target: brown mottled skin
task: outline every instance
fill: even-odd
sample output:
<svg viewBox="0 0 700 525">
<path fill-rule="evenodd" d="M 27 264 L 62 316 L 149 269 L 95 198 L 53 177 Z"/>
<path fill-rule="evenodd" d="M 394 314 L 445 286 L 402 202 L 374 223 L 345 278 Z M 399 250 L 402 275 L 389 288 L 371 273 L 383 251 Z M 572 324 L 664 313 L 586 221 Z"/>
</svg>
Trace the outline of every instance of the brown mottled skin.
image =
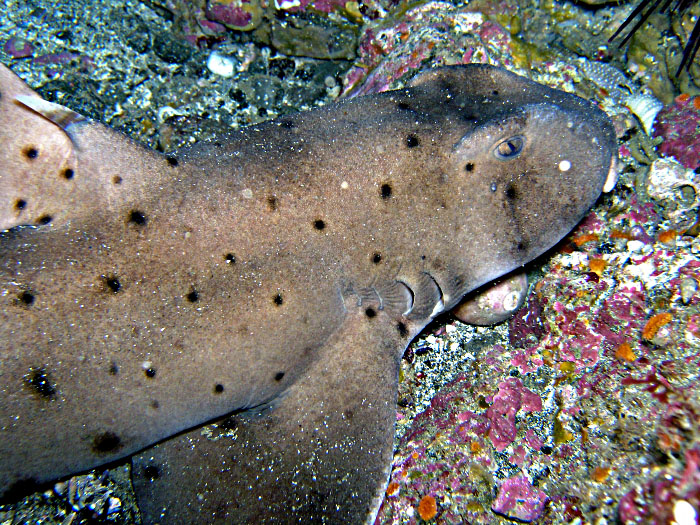
<svg viewBox="0 0 700 525">
<path fill-rule="evenodd" d="M 398 361 L 407 344 L 443 306 L 450 309 L 467 292 L 533 259 L 561 239 L 584 215 L 599 196 L 615 158 L 616 142 L 609 118 L 588 102 L 492 67 L 474 65 L 431 70 L 419 76 L 405 89 L 352 99 L 241 130 L 166 158 L 107 128 L 39 98 L 5 67 L 0 70 L 0 477 L 0 492 L 10 498 L 29 482 L 45 482 L 133 454 L 135 488 L 146 523 L 320 521 L 356 524 L 372 518 L 382 497 L 392 455 Z M 201 424 L 232 414 L 211 431 L 218 439 L 201 435 Z"/>
</svg>

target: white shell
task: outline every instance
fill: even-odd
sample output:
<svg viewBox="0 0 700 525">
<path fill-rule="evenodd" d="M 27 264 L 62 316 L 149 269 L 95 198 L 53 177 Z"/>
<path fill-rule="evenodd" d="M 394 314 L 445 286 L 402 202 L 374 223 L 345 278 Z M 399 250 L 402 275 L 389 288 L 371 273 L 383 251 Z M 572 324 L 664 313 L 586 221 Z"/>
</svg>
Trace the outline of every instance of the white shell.
<svg viewBox="0 0 700 525">
<path fill-rule="evenodd" d="M 651 95 L 640 93 L 634 93 L 627 97 L 625 101 L 626 106 L 640 121 L 647 135 L 651 133 L 656 116 L 663 107 L 663 103 Z"/>
<path fill-rule="evenodd" d="M 215 51 L 213 51 L 209 56 L 207 62 L 207 66 L 210 71 L 215 74 L 227 78 L 229 78 L 233 76 L 235 68 L 234 60 L 227 56 L 221 54 Z"/>
</svg>

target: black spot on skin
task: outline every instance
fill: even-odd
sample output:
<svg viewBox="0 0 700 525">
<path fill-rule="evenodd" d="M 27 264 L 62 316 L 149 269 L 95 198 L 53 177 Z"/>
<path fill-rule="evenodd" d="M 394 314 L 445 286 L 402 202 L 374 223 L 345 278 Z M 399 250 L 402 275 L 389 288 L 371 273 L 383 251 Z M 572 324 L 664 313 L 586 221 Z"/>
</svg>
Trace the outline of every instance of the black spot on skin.
<svg viewBox="0 0 700 525">
<path fill-rule="evenodd" d="M 474 164 L 470 162 L 465 165 L 465 169 L 467 172 L 471 172 L 473 171 L 475 166 L 474 165 Z"/>
<path fill-rule="evenodd" d="M 22 210 L 26 207 L 27 203 L 26 200 L 22 199 L 19 199 L 15 201 L 15 205 L 14 206 L 16 210 Z"/>
<path fill-rule="evenodd" d="M 451 81 L 445 78 L 439 78 L 439 88 L 442 93 L 447 99 L 452 98 L 453 86 Z"/>
<path fill-rule="evenodd" d="M 52 220 L 52 217 L 49 215 L 42 215 L 37 221 L 37 223 L 41 225 L 45 225 L 49 224 Z"/>
<path fill-rule="evenodd" d="M 282 380 L 285 374 L 284 372 L 277 372 L 274 377 L 275 381 L 279 381 L 278 382 Z"/>
<path fill-rule="evenodd" d="M 399 101 L 397 104 L 397 108 L 404 111 L 408 110 L 408 111 L 412 110 L 411 106 L 407 103 L 402 101 Z"/>
<path fill-rule="evenodd" d="M 348 410 L 343 411 L 343 417 L 348 420 L 352 420 L 354 417 L 354 411 L 350 409 L 346 409 Z"/>
<path fill-rule="evenodd" d="M 34 147 L 32 146 L 28 146 L 30 147 L 25 148 L 23 152 L 26 157 L 31 160 L 33 160 L 37 158 L 39 154 L 38 150 Z"/>
<path fill-rule="evenodd" d="M 31 389 L 34 392 L 43 398 L 48 399 L 54 399 L 56 394 L 56 389 L 51 380 L 49 374 L 43 366 L 38 368 L 31 368 L 28 374 L 24 376 L 25 385 Z"/>
<path fill-rule="evenodd" d="M 199 298 L 199 296 L 198 292 L 194 289 L 185 296 L 188 301 L 192 303 L 197 302 Z"/>
<path fill-rule="evenodd" d="M 141 226 L 145 225 L 147 221 L 146 216 L 142 212 L 137 210 L 132 210 L 129 215 L 129 222 L 136 225 Z"/>
<path fill-rule="evenodd" d="M 34 294 L 28 291 L 23 291 L 18 295 L 18 299 L 21 304 L 26 306 L 30 306 L 34 303 L 35 299 L 35 298 Z"/>
<path fill-rule="evenodd" d="M 122 445 L 120 438 L 115 433 L 107 431 L 98 435 L 93 439 L 92 448 L 93 452 L 100 454 L 109 453 L 120 449 Z"/>
<path fill-rule="evenodd" d="M 143 469 L 143 473 L 144 477 L 150 481 L 153 481 L 159 478 L 160 474 L 160 468 L 154 465 L 148 465 Z"/>
<path fill-rule="evenodd" d="M 493 90 L 492 93 L 492 95 L 497 96 L 499 95 L 499 91 L 497 90 Z"/>
<path fill-rule="evenodd" d="M 376 317 L 376 312 L 373 307 L 369 307 L 365 310 L 365 314 L 369 319 Z"/>
<path fill-rule="evenodd" d="M 516 245 L 516 249 L 521 252 L 526 250 L 527 246 L 527 244 L 526 243 L 521 241 Z"/>
<path fill-rule="evenodd" d="M 156 375 L 156 369 L 152 367 L 148 367 L 144 372 L 146 377 L 150 379 L 154 378 Z"/>
<path fill-rule="evenodd" d="M 277 306 L 281 306 L 283 303 L 283 299 L 282 295 L 278 293 L 275 296 L 273 299 L 274 304 Z"/>
<path fill-rule="evenodd" d="M 70 168 L 66 168 L 62 173 L 63 178 L 64 178 L 67 180 L 71 180 L 74 176 L 74 170 Z"/>
<path fill-rule="evenodd" d="M 324 229 L 325 227 L 326 226 L 324 221 L 320 219 L 318 219 L 314 221 L 314 227 L 315 229 L 320 231 Z"/>
<path fill-rule="evenodd" d="M 219 394 L 223 393 L 224 389 L 224 387 L 222 384 L 218 383 L 214 385 L 214 392 L 215 394 Z"/>
<path fill-rule="evenodd" d="M 385 199 L 389 199 L 392 195 L 392 188 L 390 184 L 386 183 L 382 185 L 380 189 L 381 191 L 381 198 L 387 200 Z"/>
<path fill-rule="evenodd" d="M 116 276 L 103 276 L 103 282 L 107 291 L 114 293 L 116 293 L 120 291 L 122 287 L 120 282 Z"/>
<path fill-rule="evenodd" d="M 121 184 L 122 180 L 122 177 L 118 176 L 114 176 L 112 179 L 113 184 L 117 185 Z"/>
<path fill-rule="evenodd" d="M 401 337 L 406 337 L 408 334 L 408 330 L 406 326 L 403 322 L 399 322 L 398 324 L 397 322 L 397 329 Z"/>
<path fill-rule="evenodd" d="M 167 156 L 166 159 L 169 166 L 173 167 L 177 167 L 179 163 L 178 159 L 174 156 Z"/>
<path fill-rule="evenodd" d="M 152 400 L 150 404 L 151 408 L 155 409 L 156 410 L 160 408 L 160 406 L 159 401 L 155 400 Z"/>
<path fill-rule="evenodd" d="M 505 196 L 510 200 L 514 200 L 517 196 L 517 192 L 515 188 L 512 184 L 509 184 L 506 188 L 504 192 Z"/>
<path fill-rule="evenodd" d="M 280 126 L 286 129 L 292 129 L 296 127 L 296 126 L 293 120 L 289 119 L 284 119 L 280 121 Z"/>
<path fill-rule="evenodd" d="M 379 253 L 374 253 L 372 256 L 372 261 L 374 264 L 378 264 L 381 262 L 382 258 L 381 254 Z"/>
<path fill-rule="evenodd" d="M 113 362 L 110 366 L 109 369 L 109 374 L 114 376 L 118 374 L 119 372 L 119 368 L 117 364 Z"/>
<path fill-rule="evenodd" d="M 420 145 L 420 141 L 418 137 L 413 134 L 411 134 L 407 136 L 406 141 L 406 146 L 409 148 L 414 148 Z"/>
<path fill-rule="evenodd" d="M 230 253 L 227 253 L 224 258 L 227 264 L 235 264 L 236 260 L 234 254 Z"/>
<path fill-rule="evenodd" d="M 276 197 L 274 196 L 269 196 L 267 200 L 270 210 L 273 211 L 277 210 L 278 202 Z"/>
</svg>

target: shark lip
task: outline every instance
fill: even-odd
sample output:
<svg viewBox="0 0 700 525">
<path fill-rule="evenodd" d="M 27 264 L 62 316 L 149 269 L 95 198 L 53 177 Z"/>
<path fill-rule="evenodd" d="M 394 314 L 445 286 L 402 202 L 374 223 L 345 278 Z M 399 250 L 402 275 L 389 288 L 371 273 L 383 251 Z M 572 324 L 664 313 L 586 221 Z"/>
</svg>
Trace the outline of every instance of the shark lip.
<svg viewBox="0 0 700 525">
<path fill-rule="evenodd" d="M 602 191 L 605 193 L 609 193 L 613 189 L 616 184 L 619 175 L 618 166 L 618 160 L 616 156 L 613 156 L 610 165 L 609 169 Z"/>
</svg>

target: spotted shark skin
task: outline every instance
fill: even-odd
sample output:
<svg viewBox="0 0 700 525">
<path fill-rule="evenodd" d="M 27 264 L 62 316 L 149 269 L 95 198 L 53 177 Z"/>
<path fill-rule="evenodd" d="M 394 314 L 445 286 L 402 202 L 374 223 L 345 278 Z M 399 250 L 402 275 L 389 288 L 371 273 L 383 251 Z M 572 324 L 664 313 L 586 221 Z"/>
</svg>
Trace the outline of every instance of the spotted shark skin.
<svg viewBox="0 0 700 525">
<path fill-rule="evenodd" d="M 144 523 L 292 522 L 371 523 L 381 502 L 391 465 L 399 360 L 406 346 L 435 315 L 456 305 L 466 293 L 525 264 L 557 243 L 615 183 L 616 139 L 609 117 L 590 103 L 492 66 L 468 65 L 427 70 L 403 89 L 351 99 L 247 128 L 167 157 L 150 151 L 126 137 L 67 108 L 43 100 L 7 68 L 0 68 L 0 492 L 7 501 L 29 487 L 130 456 L 134 486 Z"/>
</svg>

